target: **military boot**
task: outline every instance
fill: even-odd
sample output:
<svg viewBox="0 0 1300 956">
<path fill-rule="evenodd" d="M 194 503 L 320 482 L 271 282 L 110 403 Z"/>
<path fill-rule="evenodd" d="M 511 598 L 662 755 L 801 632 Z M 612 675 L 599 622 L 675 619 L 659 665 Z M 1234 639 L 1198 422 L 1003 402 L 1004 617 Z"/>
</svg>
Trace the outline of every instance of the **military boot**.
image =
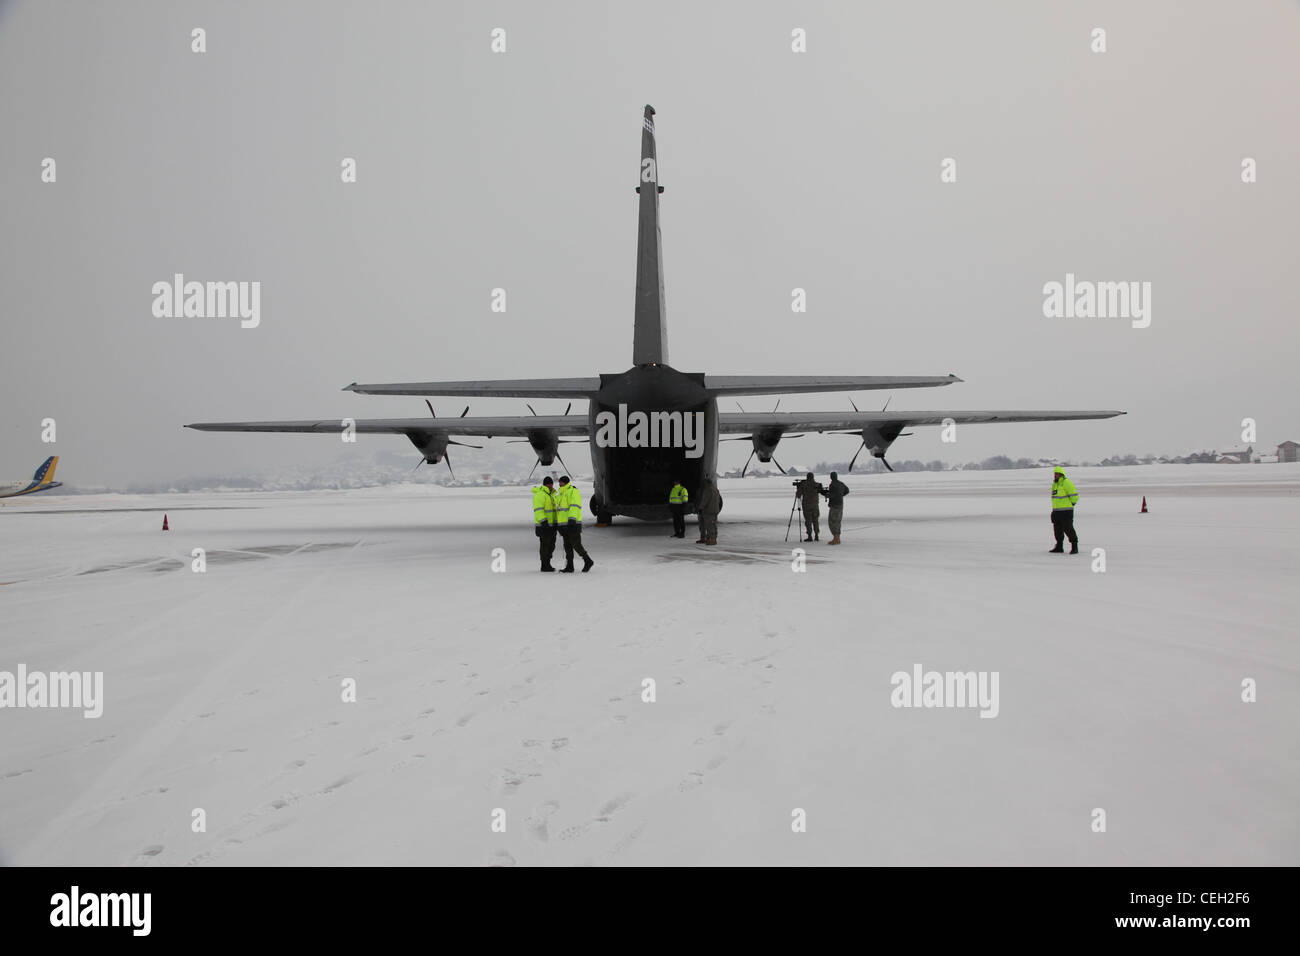
<svg viewBox="0 0 1300 956">
<path fill-rule="evenodd" d="M 560 573 L 574 573 L 575 570 L 573 564 L 572 560 L 567 560 L 564 568 L 560 569 Z"/>
<path fill-rule="evenodd" d="M 584 555 L 583 557 L 584 565 L 581 571 L 584 573 L 589 572 L 595 561 L 588 556 Z"/>
</svg>

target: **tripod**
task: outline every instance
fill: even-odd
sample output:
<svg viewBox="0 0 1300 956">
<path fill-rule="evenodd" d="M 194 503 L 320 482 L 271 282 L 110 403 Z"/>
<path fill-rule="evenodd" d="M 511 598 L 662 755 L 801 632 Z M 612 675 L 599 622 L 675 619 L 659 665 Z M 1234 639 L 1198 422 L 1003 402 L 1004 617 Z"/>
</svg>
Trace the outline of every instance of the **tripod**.
<svg viewBox="0 0 1300 956">
<path fill-rule="evenodd" d="M 789 520 L 788 519 L 785 541 L 788 542 L 789 531 L 799 503 L 799 493 L 796 491 L 795 493 Z M 801 534 L 800 541 L 803 542 L 802 531 L 801 529 Z"/>
</svg>

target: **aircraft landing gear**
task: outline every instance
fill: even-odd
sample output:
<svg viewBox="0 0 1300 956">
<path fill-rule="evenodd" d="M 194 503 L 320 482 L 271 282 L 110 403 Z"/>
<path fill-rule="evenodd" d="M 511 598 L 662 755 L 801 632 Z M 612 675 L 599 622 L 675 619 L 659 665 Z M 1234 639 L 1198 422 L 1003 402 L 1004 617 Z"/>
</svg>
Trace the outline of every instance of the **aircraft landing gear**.
<svg viewBox="0 0 1300 956">
<path fill-rule="evenodd" d="M 606 527 L 612 524 L 613 518 L 613 514 L 603 509 L 603 501 L 599 498 L 592 498 L 590 505 L 591 509 L 597 518 L 596 527 Z"/>
</svg>

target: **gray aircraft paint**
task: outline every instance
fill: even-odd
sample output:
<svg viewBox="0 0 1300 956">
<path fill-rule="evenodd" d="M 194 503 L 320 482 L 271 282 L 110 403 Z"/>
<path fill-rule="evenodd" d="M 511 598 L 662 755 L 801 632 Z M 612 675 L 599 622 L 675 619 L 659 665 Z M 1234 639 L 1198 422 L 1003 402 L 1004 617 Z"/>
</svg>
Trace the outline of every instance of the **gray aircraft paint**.
<svg viewBox="0 0 1300 956">
<path fill-rule="evenodd" d="M 641 159 L 638 188 L 639 200 L 638 240 L 633 354 L 633 365 L 668 364 L 664 279 L 662 268 L 662 242 L 659 221 L 659 201 L 658 170 L 654 131 L 654 108 L 647 104 L 644 112 L 641 145 Z"/>
</svg>

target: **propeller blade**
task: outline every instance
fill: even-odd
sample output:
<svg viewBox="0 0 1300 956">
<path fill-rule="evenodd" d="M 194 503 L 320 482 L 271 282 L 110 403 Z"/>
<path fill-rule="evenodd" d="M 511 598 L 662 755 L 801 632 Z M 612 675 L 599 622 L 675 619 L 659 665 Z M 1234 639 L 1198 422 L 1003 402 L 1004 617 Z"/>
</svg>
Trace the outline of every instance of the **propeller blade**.
<svg viewBox="0 0 1300 956">
<path fill-rule="evenodd" d="M 887 399 L 883 407 L 882 406 L 882 411 L 887 410 L 889 404 L 892 400 L 892 395 L 887 398 Z"/>
<path fill-rule="evenodd" d="M 848 469 L 850 473 L 852 473 L 854 464 L 861 451 L 867 446 L 864 440 L 852 458 Z"/>
<path fill-rule="evenodd" d="M 880 458 L 880 459 L 887 469 L 891 472 L 895 470 L 889 464 L 883 455 Z"/>
<path fill-rule="evenodd" d="M 530 404 L 526 404 L 526 406 L 534 416 L 537 416 L 537 414 Z"/>
<path fill-rule="evenodd" d="M 436 418 L 436 415 L 429 399 L 426 398 L 425 401 L 430 411 L 432 417 Z"/>
<path fill-rule="evenodd" d="M 782 474 L 789 474 L 784 467 L 780 465 L 778 461 L 773 456 L 772 460 L 777 466 L 781 471 Z"/>
<path fill-rule="evenodd" d="M 778 398 L 773 410 L 773 413 L 776 413 L 779 408 L 780 403 L 782 398 Z"/>
<path fill-rule="evenodd" d="M 425 463 L 425 458 L 421 457 L 416 466 L 412 470 L 414 473 L 419 467 Z"/>
<path fill-rule="evenodd" d="M 733 436 L 719 439 L 720 441 L 743 440 L 752 440 L 752 436 Z"/>
<path fill-rule="evenodd" d="M 532 476 L 540 462 L 540 458 L 537 458 L 532 469 L 530 471 L 526 480 L 531 480 Z"/>
<path fill-rule="evenodd" d="M 450 459 L 449 454 L 444 454 L 444 459 L 451 474 L 453 481 L 455 480 L 454 471 L 450 463 Z"/>
<path fill-rule="evenodd" d="M 568 470 L 567 465 L 559 454 L 558 448 L 556 452 L 556 457 L 564 468 L 567 473 Z"/>
<path fill-rule="evenodd" d="M 745 411 L 739 401 L 735 401 L 739 410 L 740 409 L 741 413 L 745 413 Z"/>
<path fill-rule="evenodd" d="M 568 405 L 564 414 L 567 416 L 569 413 L 572 407 L 572 401 L 570 401 Z"/>
<path fill-rule="evenodd" d="M 469 407 L 468 403 L 461 415 L 460 418 L 466 417 L 467 414 L 470 406 Z"/>
<path fill-rule="evenodd" d="M 468 447 L 477 449 L 481 450 L 484 446 L 478 446 L 465 443 L 454 440 L 449 440 L 448 443 L 450 445 L 456 445 L 464 447 Z"/>
<path fill-rule="evenodd" d="M 755 454 L 755 450 L 751 450 L 750 454 L 743 468 L 741 477 L 743 478 L 747 470 L 748 465 L 754 456 Z"/>
<path fill-rule="evenodd" d="M 849 399 L 850 403 L 854 409 L 855 412 L 860 412 L 860 411 L 850 396 Z"/>
</svg>

